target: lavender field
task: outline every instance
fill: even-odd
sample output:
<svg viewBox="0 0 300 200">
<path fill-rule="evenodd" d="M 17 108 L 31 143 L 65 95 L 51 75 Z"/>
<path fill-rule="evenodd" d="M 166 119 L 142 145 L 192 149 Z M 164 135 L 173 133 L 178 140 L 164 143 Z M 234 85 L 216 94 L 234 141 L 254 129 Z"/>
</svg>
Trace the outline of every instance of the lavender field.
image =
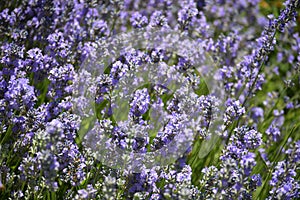
<svg viewBox="0 0 300 200">
<path fill-rule="evenodd" d="M 144 200 L 200 200 L 204 199 L 245 200 L 285 200 L 300 199 L 300 0 L 100 0 L 0 0 L 0 199 L 40 199 L 53 200 L 57 199 Z"/>
</svg>

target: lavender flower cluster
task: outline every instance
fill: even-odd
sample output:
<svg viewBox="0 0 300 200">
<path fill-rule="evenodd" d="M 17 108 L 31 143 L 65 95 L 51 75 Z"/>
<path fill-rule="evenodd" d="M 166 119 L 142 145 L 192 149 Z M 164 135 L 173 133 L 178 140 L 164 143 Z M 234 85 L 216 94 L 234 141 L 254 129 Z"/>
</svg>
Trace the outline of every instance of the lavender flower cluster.
<svg viewBox="0 0 300 200">
<path fill-rule="evenodd" d="M 0 199 L 200 199 L 300 199 L 300 41 L 299 0 L 274 1 L 258 0 L 145 0 L 70 0 L 20 0 L 0 2 Z"/>
</svg>

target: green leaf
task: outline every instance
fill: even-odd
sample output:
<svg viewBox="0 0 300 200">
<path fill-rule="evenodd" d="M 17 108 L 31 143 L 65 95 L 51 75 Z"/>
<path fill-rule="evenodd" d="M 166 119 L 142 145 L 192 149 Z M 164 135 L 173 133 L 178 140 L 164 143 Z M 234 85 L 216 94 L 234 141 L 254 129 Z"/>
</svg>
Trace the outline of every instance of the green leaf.
<svg viewBox="0 0 300 200">
<path fill-rule="evenodd" d="M 101 115 L 101 111 L 108 105 L 109 101 L 106 99 L 105 99 L 99 104 L 95 104 L 95 110 L 97 119 L 101 119 L 104 117 Z"/>
<path fill-rule="evenodd" d="M 196 70 L 198 69 L 194 69 L 193 73 L 200 78 L 200 83 L 193 88 L 195 93 L 200 96 L 203 95 L 207 95 L 209 94 L 209 90 L 204 78 L 201 75 L 199 71 Z"/>
<path fill-rule="evenodd" d="M 202 77 L 200 80 L 200 81 L 199 85 L 194 88 L 194 92 L 198 95 L 200 96 L 203 95 L 207 95 L 209 94 L 209 90 L 206 83 Z"/>
<path fill-rule="evenodd" d="M 93 116 L 91 117 L 90 117 L 83 119 L 80 126 L 80 130 L 78 131 L 78 135 L 76 139 L 76 142 L 78 145 L 81 144 L 82 141 L 85 135 L 93 126 L 96 120 L 96 118 L 97 117 Z"/>
</svg>

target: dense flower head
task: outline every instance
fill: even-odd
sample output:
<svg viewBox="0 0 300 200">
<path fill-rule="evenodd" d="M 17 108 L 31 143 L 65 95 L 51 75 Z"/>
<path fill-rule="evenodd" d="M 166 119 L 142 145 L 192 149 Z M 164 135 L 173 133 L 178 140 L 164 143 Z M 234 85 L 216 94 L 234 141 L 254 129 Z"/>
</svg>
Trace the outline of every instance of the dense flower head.
<svg viewBox="0 0 300 200">
<path fill-rule="evenodd" d="M 130 113 L 131 112 L 134 116 L 139 116 L 144 114 L 148 109 L 150 101 L 150 97 L 148 93 L 147 89 L 142 89 L 144 90 L 137 90 L 134 95 L 132 102 L 130 103 L 131 109 Z"/>
<path fill-rule="evenodd" d="M 36 101 L 36 97 L 34 89 L 34 87 L 29 85 L 29 80 L 26 78 L 16 78 L 18 79 L 14 79 L 10 80 L 6 93 L 4 94 L 4 98 L 7 102 L 9 110 L 10 109 L 18 110 L 23 108 L 24 109 L 31 109 L 34 105 Z"/>
<path fill-rule="evenodd" d="M 236 100 L 228 99 L 227 103 L 226 101 L 227 107 L 225 113 L 224 120 L 225 124 L 228 124 L 240 117 L 245 113 L 245 109 L 241 104 L 239 100 Z"/>
<path fill-rule="evenodd" d="M 279 162 L 277 166 L 276 165 L 275 170 L 272 175 L 272 180 L 271 178 L 270 185 L 274 187 L 273 188 L 270 192 L 271 196 L 277 198 L 285 198 L 290 199 L 299 197 L 299 190 L 300 188 L 299 183 L 293 178 L 297 175 L 296 174 L 295 170 L 291 169 L 287 169 L 287 165 L 283 162 Z"/>
<path fill-rule="evenodd" d="M 238 128 L 235 130 L 236 134 L 237 144 L 239 144 L 243 145 L 244 148 L 250 149 L 254 149 L 258 147 L 262 144 L 262 134 L 258 132 L 254 129 L 243 126 L 243 127 Z"/>
<path fill-rule="evenodd" d="M 131 22 L 133 27 L 138 28 L 140 28 L 144 26 L 148 23 L 148 18 L 145 16 L 144 16 L 138 12 L 134 12 L 136 13 L 133 13 L 130 19 Z"/>
</svg>

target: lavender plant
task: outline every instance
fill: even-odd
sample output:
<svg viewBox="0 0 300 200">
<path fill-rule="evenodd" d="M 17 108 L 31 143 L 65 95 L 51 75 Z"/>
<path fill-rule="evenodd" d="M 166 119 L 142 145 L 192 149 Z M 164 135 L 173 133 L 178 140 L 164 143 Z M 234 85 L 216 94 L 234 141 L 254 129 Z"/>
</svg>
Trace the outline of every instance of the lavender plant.
<svg viewBox="0 0 300 200">
<path fill-rule="evenodd" d="M 111 0 L 107 1 L 89 0 L 62 1 L 58 0 L 0 1 L 0 199 L 209 199 L 300 199 L 300 96 L 300 73 L 299 0 L 274 1 L 254 0 L 184 0 L 180 1 L 160 0 Z"/>
</svg>

